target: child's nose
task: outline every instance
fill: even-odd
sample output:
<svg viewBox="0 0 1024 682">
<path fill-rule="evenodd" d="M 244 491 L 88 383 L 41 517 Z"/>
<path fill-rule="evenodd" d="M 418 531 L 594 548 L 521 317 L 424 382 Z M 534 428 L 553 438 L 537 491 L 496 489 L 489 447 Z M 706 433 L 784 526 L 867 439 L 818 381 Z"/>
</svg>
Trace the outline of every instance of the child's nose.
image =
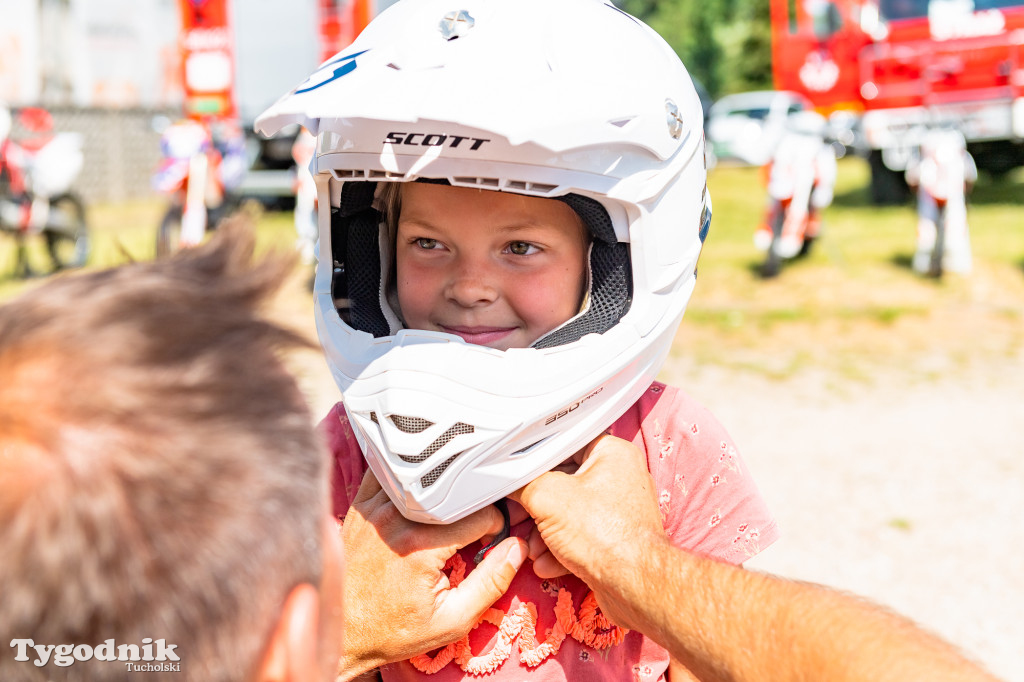
<svg viewBox="0 0 1024 682">
<path fill-rule="evenodd" d="M 448 299 L 464 307 L 473 307 L 490 303 L 497 299 L 499 294 L 495 279 L 486 264 L 480 262 L 473 259 L 461 258 L 454 264 L 445 293 Z"/>
</svg>

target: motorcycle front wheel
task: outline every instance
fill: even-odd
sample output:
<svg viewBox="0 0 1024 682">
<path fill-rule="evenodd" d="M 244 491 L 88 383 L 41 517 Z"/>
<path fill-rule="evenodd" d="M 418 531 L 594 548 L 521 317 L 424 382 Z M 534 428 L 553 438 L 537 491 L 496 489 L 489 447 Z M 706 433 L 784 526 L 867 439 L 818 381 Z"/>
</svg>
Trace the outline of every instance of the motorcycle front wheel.
<svg viewBox="0 0 1024 682">
<path fill-rule="evenodd" d="M 772 217 L 771 223 L 773 236 L 767 251 L 765 260 L 761 265 L 759 269 L 759 273 L 762 278 L 767 279 L 773 278 L 779 275 L 781 267 L 781 258 L 777 251 L 777 245 L 781 235 L 786 211 L 779 208 Z"/>
<path fill-rule="evenodd" d="M 161 258 L 169 256 L 180 249 L 181 230 L 183 210 L 181 206 L 172 205 L 168 208 L 161 221 L 158 230 L 156 244 L 156 257 Z"/>
<path fill-rule="evenodd" d="M 181 237 L 183 214 L 183 207 L 178 205 L 171 205 L 164 214 L 158 229 L 156 244 L 156 257 L 161 258 L 169 256 L 181 249 Z M 239 209 L 238 201 L 232 197 L 227 197 L 219 206 L 207 209 L 208 213 L 206 233 L 213 231 L 222 220 Z"/>
<path fill-rule="evenodd" d="M 54 270 L 82 267 L 88 259 L 90 248 L 90 237 L 85 215 L 85 209 L 82 201 L 74 194 L 64 194 L 50 199 L 49 213 L 43 232 L 48 253 Z"/>
</svg>

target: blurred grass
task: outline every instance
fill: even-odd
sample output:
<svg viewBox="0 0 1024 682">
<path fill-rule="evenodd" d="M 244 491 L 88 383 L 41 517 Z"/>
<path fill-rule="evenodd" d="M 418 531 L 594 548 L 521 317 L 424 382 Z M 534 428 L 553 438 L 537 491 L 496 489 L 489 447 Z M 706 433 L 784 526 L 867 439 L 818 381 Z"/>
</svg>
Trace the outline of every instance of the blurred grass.
<svg viewBox="0 0 1024 682">
<path fill-rule="evenodd" d="M 999 183 L 984 178 L 970 198 L 969 219 L 975 268 L 970 276 L 948 275 L 941 280 L 922 279 L 909 268 L 915 238 L 916 214 L 913 205 L 874 208 L 869 202 L 867 165 L 859 158 L 841 160 L 834 204 L 824 213 L 824 231 L 808 257 L 785 265 L 779 278 L 765 282 L 756 275 L 762 256 L 753 249 L 752 234 L 765 209 L 765 191 L 760 168 L 719 167 L 710 172 L 708 183 L 714 206 L 713 225 L 701 258 L 697 287 L 673 349 L 674 356 L 697 363 L 727 366 L 782 379 L 810 367 L 865 380 L 880 369 L 907 371 L 925 377 L 977 364 L 1019 359 L 1024 351 L 1024 172 L 1019 171 Z"/>
<path fill-rule="evenodd" d="M 155 197 L 115 203 L 99 203 L 86 207 L 92 242 L 88 268 L 110 267 L 128 262 L 151 260 L 154 256 L 157 229 L 167 204 L 163 197 Z M 257 229 L 259 249 L 273 247 L 290 248 L 295 240 L 292 214 L 287 212 L 264 212 L 254 203 L 247 203 L 243 209 L 253 217 Z M 14 242 L 6 235 L 0 233 L 0 301 L 41 281 L 44 278 L 16 279 L 12 277 L 15 260 Z M 41 238 L 29 241 L 29 261 L 41 271 L 45 271 L 48 264 Z"/>
<path fill-rule="evenodd" d="M 752 234 L 764 211 L 765 193 L 760 168 L 720 166 L 710 173 L 708 182 L 714 205 L 713 225 L 701 258 L 697 287 L 672 350 L 673 358 L 693 368 L 709 364 L 783 379 L 807 370 L 820 370 L 843 379 L 869 380 L 880 372 L 898 371 L 925 378 L 984 364 L 998 368 L 1009 363 L 1024 364 L 1024 170 L 996 183 L 984 178 L 971 197 L 969 216 L 975 268 L 971 276 L 948 276 L 938 281 L 919 277 L 909 269 L 917 219 L 912 205 L 878 208 L 870 205 L 867 192 L 868 170 L 861 158 L 841 160 L 834 204 L 825 212 L 823 234 L 808 257 L 785 265 L 779 278 L 765 282 L 756 275 L 761 256 L 753 247 Z M 101 267 L 153 257 L 156 228 L 166 204 L 163 198 L 89 206 L 94 245 L 90 267 Z M 291 212 L 263 213 L 250 206 L 257 225 L 260 248 L 291 248 L 295 238 Z M 42 280 L 13 280 L 13 242 L 0 234 L 0 301 Z M 311 299 L 302 283 L 285 291 L 280 306 L 284 315 L 298 326 L 311 326 Z M 302 271 L 295 280 L 305 282 L 309 272 Z"/>
</svg>

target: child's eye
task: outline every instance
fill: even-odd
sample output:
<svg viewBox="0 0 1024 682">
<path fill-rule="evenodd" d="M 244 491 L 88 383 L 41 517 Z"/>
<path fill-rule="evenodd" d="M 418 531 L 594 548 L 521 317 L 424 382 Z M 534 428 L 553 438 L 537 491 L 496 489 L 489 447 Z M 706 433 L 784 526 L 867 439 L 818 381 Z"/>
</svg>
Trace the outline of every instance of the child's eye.
<svg viewBox="0 0 1024 682">
<path fill-rule="evenodd" d="M 423 249 L 430 250 L 438 248 L 438 243 L 436 239 L 424 238 L 419 238 L 414 241 L 419 247 Z"/>
<path fill-rule="evenodd" d="M 529 255 L 537 251 L 537 247 L 529 242 L 515 241 L 509 244 L 507 248 L 514 255 L 522 256 Z"/>
</svg>

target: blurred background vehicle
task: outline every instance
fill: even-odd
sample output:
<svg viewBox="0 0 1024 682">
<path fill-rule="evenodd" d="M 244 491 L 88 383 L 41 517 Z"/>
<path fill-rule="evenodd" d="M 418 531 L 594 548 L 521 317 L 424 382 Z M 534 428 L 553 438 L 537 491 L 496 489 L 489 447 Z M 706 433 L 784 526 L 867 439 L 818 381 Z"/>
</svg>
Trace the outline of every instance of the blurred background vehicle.
<svg viewBox="0 0 1024 682">
<path fill-rule="evenodd" d="M 956 127 L 964 136 L 968 150 L 981 170 L 998 179 L 1024 162 L 1024 0 L 811 0 L 795 3 L 790 0 L 771 0 L 772 70 L 776 87 L 802 93 L 823 113 L 838 111 L 859 117 L 859 152 L 869 160 L 871 197 L 876 204 L 904 203 L 911 196 L 903 174 L 927 129 L 936 126 Z"/>
<path fill-rule="evenodd" d="M 298 170 L 292 154 L 292 148 L 301 129 L 297 126 L 289 126 L 270 138 L 262 137 L 247 126 L 245 143 L 248 171 L 239 189 L 239 194 L 244 197 L 254 199 L 268 209 L 275 210 L 288 210 L 293 207 L 295 199 L 295 187 L 298 180 Z"/>
<path fill-rule="evenodd" d="M 161 218 L 156 237 L 156 257 L 165 257 L 182 248 L 200 243 L 208 230 L 212 229 L 240 205 L 236 189 L 246 172 L 244 153 L 244 137 L 240 129 L 229 120 L 211 121 L 184 119 L 174 122 L 158 119 L 153 124 L 161 130 L 161 149 L 163 158 L 152 179 L 153 188 L 169 197 L 169 206 Z"/>
<path fill-rule="evenodd" d="M 700 80 L 691 74 L 691 78 L 701 104 L 705 129 L 710 115 L 710 110 L 713 104 L 713 99 L 706 88 Z"/>
<path fill-rule="evenodd" d="M 808 255 L 813 243 L 821 235 L 822 211 L 832 203 L 837 173 L 836 154 L 830 138 L 828 121 L 816 112 L 808 110 L 789 115 L 783 133 L 768 165 L 767 182 L 768 205 L 764 220 L 754 234 L 755 247 L 767 254 L 759 272 L 763 278 L 777 277 L 784 261 Z"/>
<path fill-rule="evenodd" d="M 273 0 L 13 0 L 3 4 L 0 26 L 0 99 L 16 110 L 42 106 L 53 114 L 56 130 L 80 132 L 84 172 L 75 176 L 72 189 L 88 203 L 155 198 L 151 181 L 155 168 L 167 160 L 160 138 L 168 122 L 187 119 L 231 125 L 243 131 L 242 178 L 234 193 L 242 204 L 256 200 L 266 208 L 291 210 L 299 177 L 291 151 L 298 130 L 284 131 L 277 139 L 263 140 L 250 130 L 255 116 L 314 71 L 319 63 L 345 48 L 371 16 L 387 8 L 395 0 L 296 0 L 285 5 Z M 229 160 L 221 149 L 221 168 Z M 42 260 L 31 248 L 33 260 Z M 222 141 L 214 134 L 215 148 Z"/>
<path fill-rule="evenodd" d="M 267 208 L 287 209 L 296 204 L 296 194 L 306 169 L 299 169 L 293 152 L 299 133 L 297 126 L 266 140 L 252 131 L 253 119 L 279 96 L 298 83 L 319 64 L 346 47 L 365 26 L 375 10 L 371 0 L 320 0 L 289 5 L 290 21 L 298 21 L 306 30 L 282 31 L 278 20 L 281 10 L 279 3 L 253 2 L 246 5 L 245 12 L 231 12 L 231 5 L 224 0 L 199 3 L 182 0 L 179 4 L 181 24 L 181 59 L 183 64 L 184 120 L 167 128 L 160 142 L 164 158 L 153 185 L 173 198 L 161 223 L 157 239 L 157 255 L 165 255 L 181 247 L 199 243 L 205 233 L 247 199 L 257 200 Z M 309 236 L 299 229 L 304 257 L 313 255 Z M 312 205 L 303 200 L 302 213 L 310 213 Z"/>
<path fill-rule="evenodd" d="M 233 13 L 236 57 L 239 65 L 236 86 L 239 116 L 246 136 L 245 142 L 248 170 L 237 192 L 242 199 L 255 199 L 268 209 L 291 210 L 294 202 L 297 173 L 291 151 L 300 127 L 293 126 L 268 139 L 258 135 L 252 125 L 257 115 L 283 94 L 298 84 L 327 57 L 328 43 L 340 35 L 342 22 L 351 27 L 355 4 L 336 0 L 305 0 L 289 3 L 287 21 L 293 27 L 306 27 L 306 31 L 281 29 L 280 3 L 258 0 L 250 7 Z M 350 37 L 351 29 L 345 28 L 346 35 Z"/>
<path fill-rule="evenodd" d="M 972 271 L 972 258 L 967 217 L 967 197 L 977 179 L 977 170 L 974 160 L 966 150 L 966 143 L 961 131 L 950 127 L 930 128 L 922 138 L 920 146 L 908 164 L 906 175 L 908 185 L 917 192 L 918 215 L 916 247 L 911 266 L 916 272 L 934 277 L 941 277 L 945 271 L 968 274 Z"/>
<path fill-rule="evenodd" d="M 71 187 L 83 168 L 82 142 L 79 134 L 71 132 L 54 132 L 52 115 L 44 109 L 36 107 L 22 108 L 14 118 L 6 105 L 0 100 L 0 230 L 13 237 L 16 243 L 15 276 L 23 278 L 44 272 L 30 264 L 27 246 L 29 238 L 38 237 L 44 241 L 49 261 L 46 272 L 84 265 L 89 255 L 90 242 L 83 201 Z M 16 140 L 10 135 L 16 121 L 27 136 Z"/>
<path fill-rule="evenodd" d="M 700 80 L 691 74 L 691 79 L 699 98 L 703 115 L 703 122 L 702 127 L 706 142 L 705 147 L 705 164 L 708 169 L 714 168 L 717 163 L 717 157 L 714 152 L 712 145 L 708 141 L 708 124 L 710 116 L 710 111 L 713 104 L 713 99 L 707 89 Z"/>
<path fill-rule="evenodd" d="M 827 136 L 835 151 L 836 158 L 840 159 L 846 156 L 860 153 L 865 147 L 859 116 L 853 112 L 846 110 L 834 110 L 828 117 Z"/>
<path fill-rule="evenodd" d="M 720 161 L 729 160 L 754 165 L 762 165 L 769 161 L 784 131 L 787 118 L 792 114 L 813 108 L 809 99 L 797 93 L 782 91 L 754 91 L 727 95 L 716 101 L 710 110 L 708 125 L 708 137 L 715 155 Z"/>
<path fill-rule="evenodd" d="M 281 10 L 280 3 L 269 0 L 247 1 L 245 12 L 234 13 L 237 58 L 240 65 L 237 89 L 239 115 L 246 133 L 246 152 L 250 168 L 238 189 L 239 197 L 257 200 L 269 209 L 292 210 L 301 176 L 291 151 L 300 133 L 300 126 L 289 126 L 268 139 L 252 131 L 255 118 L 279 97 L 299 83 L 320 64 L 347 47 L 375 14 L 392 4 L 395 0 L 304 0 L 288 4 L 289 22 L 310 28 L 306 31 L 282 31 L 278 20 Z"/>
</svg>

